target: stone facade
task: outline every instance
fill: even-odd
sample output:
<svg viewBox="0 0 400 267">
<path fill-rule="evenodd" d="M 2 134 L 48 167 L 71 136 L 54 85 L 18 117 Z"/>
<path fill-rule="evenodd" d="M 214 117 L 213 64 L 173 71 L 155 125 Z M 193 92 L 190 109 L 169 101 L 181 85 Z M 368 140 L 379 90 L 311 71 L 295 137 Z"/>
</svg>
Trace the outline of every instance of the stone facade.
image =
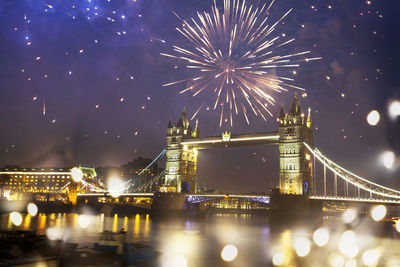
<svg viewBox="0 0 400 267">
<path fill-rule="evenodd" d="M 195 193 L 197 189 L 197 149 L 181 145 L 181 142 L 187 139 L 199 138 L 199 131 L 197 122 L 194 130 L 193 131 L 187 118 L 186 111 L 184 108 L 180 117 L 176 124 L 172 124 L 171 120 L 169 121 L 167 130 L 166 145 L 166 168 L 165 183 L 167 186 L 174 187 L 176 192 L 184 192 Z"/>
<path fill-rule="evenodd" d="M 282 193 L 287 194 L 296 194 L 300 195 L 305 194 L 312 194 L 313 190 L 313 164 L 311 155 L 306 149 L 303 142 L 307 143 L 311 146 L 313 146 L 313 132 L 310 110 L 306 119 L 303 112 L 302 114 L 297 95 L 295 95 L 293 104 L 289 112 L 285 113 L 282 106 L 278 119 L 279 127 L 279 144 L 280 172 L 279 185 Z"/>
</svg>

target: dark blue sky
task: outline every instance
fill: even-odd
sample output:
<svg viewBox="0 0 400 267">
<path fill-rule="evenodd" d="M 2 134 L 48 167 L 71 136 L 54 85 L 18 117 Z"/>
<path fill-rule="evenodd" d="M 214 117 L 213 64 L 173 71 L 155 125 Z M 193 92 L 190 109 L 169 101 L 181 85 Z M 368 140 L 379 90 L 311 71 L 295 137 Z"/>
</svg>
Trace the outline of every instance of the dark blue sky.
<svg viewBox="0 0 400 267">
<path fill-rule="evenodd" d="M 177 12 L 183 19 L 195 16 L 195 11 L 210 11 L 211 1 L 165 0 L 109 1 L 1 0 L 0 8 L 0 165 L 17 164 L 24 166 L 119 165 L 139 156 L 153 158 L 165 147 L 166 126 L 170 115 L 175 121 L 185 105 L 189 115 L 194 112 L 202 100 L 178 93 L 182 87 L 161 87 L 164 83 L 191 76 L 181 62 L 160 56 L 160 52 L 171 53 L 173 44 L 188 45 L 175 29 L 181 23 L 171 11 Z M 297 39 L 288 49 L 295 51 L 312 50 L 312 56 L 322 56 L 321 60 L 302 64 L 297 70 L 295 84 L 307 89 L 307 97 L 300 99 L 303 110 L 312 107 L 315 130 L 315 145 L 328 156 L 356 173 L 384 184 L 399 184 L 399 170 L 385 170 L 379 160 L 380 152 L 393 149 L 400 156 L 400 130 L 399 121 L 390 120 L 387 114 L 387 103 L 394 99 L 400 99 L 399 54 L 400 38 L 398 34 L 400 9 L 392 0 L 374 1 L 301 1 L 277 0 L 271 11 L 271 19 L 277 19 L 291 7 L 295 9 L 276 30 Z M 227 191 L 260 191 L 267 186 L 276 184 L 278 169 L 277 149 L 273 147 L 249 147 L 224 150 L 201 151 L 199 159 L 200 186 L 205 182 L 208 188 L 217 188 Z M 249 127 L 242 116 L 238 116 L 233 127 L 225 124 L 220 128 L 218 124 L 219 112 L 210 110 L 199 114 L 200 136 L 217 135 L 226 130 L 236 133 L 245 133 L 277 130 L 276 118 L 270 118 L 266 123 L 259 117 L 250 117 L 251 123 Z M 380 110 L 381 122 L 375 127 L 367 125 L 366 116 L 371 109 Z M 292 102 L 294 91 L 273 95 L 287 110 Z M 277 115 L 279 104 L 270 110 Z M 261 1 L 247 1 L 256 5 Z M 47 112 L 43 116 L 44 104 Z"/>
</svg>

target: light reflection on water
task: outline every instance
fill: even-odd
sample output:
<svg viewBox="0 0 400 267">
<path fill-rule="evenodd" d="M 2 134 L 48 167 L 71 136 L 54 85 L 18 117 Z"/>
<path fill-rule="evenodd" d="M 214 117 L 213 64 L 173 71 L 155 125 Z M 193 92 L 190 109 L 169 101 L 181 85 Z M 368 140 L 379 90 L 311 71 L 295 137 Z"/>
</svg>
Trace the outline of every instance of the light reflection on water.
<svg viewBox="0 0 400 267">
<path fill-rule="evenodd" d="M 92 216 L 90 225 L 86 228 L 80 228 L 77 213 L 61 213 L 45 214 L 41 213 L 34 217 L 25 214 L 23 224 L 18 228 L 12 225 L 9 219 L 9 215 L 0 215 L 0 229 L 14 229 L 35 230 L 40 234 L 46 234 L 46 229 L 55 229 L 63 235 L 62 239 L 85 246 L 97 241 L 99 233 L 105 230 L 118 231 L 123 228 L 127 233 L 127 242 L 145 242 L 153 245 L 157 251 L 161 252 L 160 266 L 164 266 L 161 262 L 167 262 L 175 257 L 184 256 L 190 266 L 204 266 L 208 264 L 222 263 L 220 257 L 220 251 L 227 244 L 233 244 L 238 247 L 238 257 L 229 265 L 234 266 L 251 266 L 264 265 L 270 261 L 268 251 L 270 236 L 267 217 L 252 218 L 248 215 L 221 215 L 200 219 L 153 220 L 148 214 L 138 214 L 122 217 L 115 215 L 111 217 L 100 214 Z"/>
</svg>

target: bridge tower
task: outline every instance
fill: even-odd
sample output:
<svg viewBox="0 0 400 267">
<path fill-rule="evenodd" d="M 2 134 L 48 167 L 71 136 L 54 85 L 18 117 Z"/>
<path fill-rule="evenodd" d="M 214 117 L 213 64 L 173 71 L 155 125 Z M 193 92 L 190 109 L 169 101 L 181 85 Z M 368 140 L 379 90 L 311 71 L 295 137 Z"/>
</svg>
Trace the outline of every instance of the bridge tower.
<svg viewBox="0 0 400 267">
<path fill-rule="evenodd" d="M 187 118 L 185 107 L 184 108 L 178 121 L 175 125 L 169 120 L 166 139 L 166 166 L 165 185 L 169 187 L 172 191 L 179 192 L 195 193 L 197 190 L 197 158 L 198 152 L 196 148 L 192 148 L 180 144 L 183 140 L 188 139 L 199 138 L 199 133 L 198 122 L 196 121 L 195 129 L 193 130 Z"/>
<path fill-rule="evenodd" d="M 313 164 L 311 155 L 306 149 L 303 142 L 307 142 L 311 146 L 313 146 L 313 129 L 310 109 L 309 108 L 307 119 L 301 111 L 297 95 L 295 94 L 293 104 L 289 112 L 285 113 L 282 105 L 278 119 L 279 127 L 279 147 L 280 169 L 280 180 L 279 178 L 281 192 L 285 194 L 312 194 L 313 190 Z"/>
</svg>

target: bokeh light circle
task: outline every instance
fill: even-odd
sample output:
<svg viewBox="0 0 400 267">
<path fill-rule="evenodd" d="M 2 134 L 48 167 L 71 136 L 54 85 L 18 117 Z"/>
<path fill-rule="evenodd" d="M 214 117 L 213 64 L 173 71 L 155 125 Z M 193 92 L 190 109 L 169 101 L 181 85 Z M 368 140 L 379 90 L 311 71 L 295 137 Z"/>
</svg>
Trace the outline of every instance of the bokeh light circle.
<svg viewBox="0 0 400 267">
<path fill-rule="evenodd" d="M 221 258 L 225 261 L 229 262 L 234 260 L 237 257 L 238 251 L 237 247 L 234 245 L 230 244 L 225 246 L 224 247 L 221 252 Z"/>
<path fill-rule="evenodd" d="M 21 225 L 23 220 L 22 215 L 18 212 L 12 212 L 10 215 L 11 221 L 14 225 L 19 226 Z"/>
<path fill-rule="evenodd" d="M 326 245 L 328 243 L 330 235 L 329 232 L 330 231 L 326 228 L 320 228 L 316 230 L 313 235 L 313 239 L 316 244 L 321 247 Z"/>
<path fill-rule="evenodd" d="M 379 123 L 380 119 L 380 115 L 378 111 L 376 110 L 372 110 L 372 112 L 371 110 L 367 116 L 367 120 L 368 124 L 372 126 L 376 126 Z"/>
<path fill-rule="evenodd" d="M 400 116 L 400 101 L 398 100 L 391 102 L 388 107 L 389 116 L 393 119 L 395 119 Z"/>
<path fill-rule="evenodd" d="M 73 180 L 74 181 L 78 183 L 82 181 L 83 177 L 83 173 L 79 168 L 75 167 L 71 169 L 71 176 Z"/>
<path fill-rule="evenodd" d="M 393 166 L 395 162 L 396 158 L 395 153 L 391 151 L 386 151 L 382 153 L 381 158 L 383 164 L 387 169 L 391 169 Z"/>
<path fill-rule="evenodd" d="M 339 251 L 344 255 L 349 258 L 353 258 L 358 255 L 359 249 L 356 243 L 356 236 L 354 232 L 350 230 L 348 230 L 343 233 L 340 238 L 339 243 Z"/>
<path fill-rule="evenodd" d="M 187 261 L 185 257 L 181 255 L 177 256 L 175 256 L 172 260 L 171 266 L 182 267 L 187 267 Z"/>
<path fill-rule="evenodd" d="M 278 253 L 274 255 L 272 259 L 272 263 L 276 266 L 279 266 L 283 264 L 285 260 L 285 257 L 283 253 Z"/>
<path fill-rule="evenodd" d="M 348 224 L 352 222 L 356 219 L 357 215 L 357 211 L 355 209 L 349 208 L 351 209 L 348 209 L 344 212 L 342 216 L 342 220 L 343 222 Z"/>
<path fill-rule="evenodd" d="M 366 266 L 376 266 L 378 262 L 380 256 L 380 252 L 379 249 L 369 249 L 364 252 L 362 256 L 363 262 Z"/>
<path fill-rule="evenodd" d="M 296 254 L 300 257 L 304 257 L 308 255 L 311 249 L 311 245 L 309 240 L 307 238 L 303 237 L 300 237 L 296 239 L 294 243 L 294 248 L 296 252 Z"/>
<path fill-rule="evenodd" d="M 395 227 L 395 229 L 398 230 L 396 231 L 400 233 L 400 219 L 398 220 L 397 221 Z"/>
<path fill-rule="evenodd" d="M 90 225 L 91 221 L 91 218 L 87 215 L 82 214 L 78 216 L 78 223 L 81 228 L 86 228 Z"/>
<path fill-rule="evenodd" d="M 36 216 L 36 215 L 38 212 L 38 206 L 37 208 L 36 204 L 32 203 L 29 203 L 27 206 L 27 210 L 30 215 L 32 216 Z"/>
<path fill-rule="evenodd" d="M 382 205 L 380 205 L 372 207 L 371 212 L 371 216 L 374 221 L 379 221 L 383 219 L 386 215 L 387 211 L 386 207 Z"/>
</svg>

